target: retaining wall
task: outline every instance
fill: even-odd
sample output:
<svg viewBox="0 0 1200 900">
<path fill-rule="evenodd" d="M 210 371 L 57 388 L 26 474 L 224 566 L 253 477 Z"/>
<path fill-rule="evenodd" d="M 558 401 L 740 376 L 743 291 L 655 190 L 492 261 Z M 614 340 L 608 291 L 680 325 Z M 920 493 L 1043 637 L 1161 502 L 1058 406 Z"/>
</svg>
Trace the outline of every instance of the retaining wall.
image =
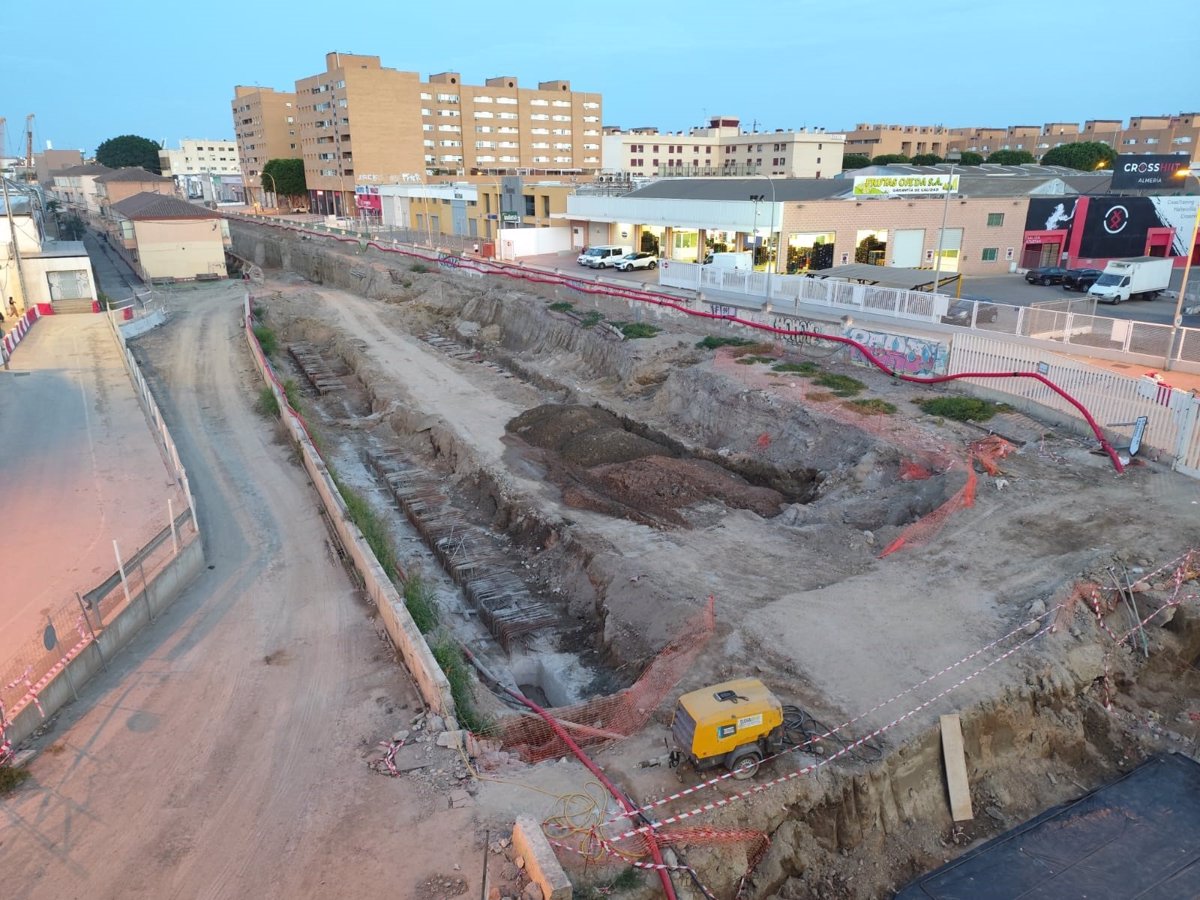
<svg viewBox="0 0 1200 900">
<path fill-rule="evenodd" d="M 289 405 L 282 385 L 264 354 L 253 332 L 248 293 L 244 302 L 244 327 L 255 363 L 277 400 L 283 421 L 300 452 L 301 460 L 320 499 L 334 533 L 362 579 L 364 590 L 377 607 L 384 625 L 427 705 L 440 715 L 453 716 L 456 712 L 448 681 L 434 657 L 424 636 L 417 627 L 399 593 L 350 516 L 333 478 L 311 439 L 303 420 Z"/>
</svg>

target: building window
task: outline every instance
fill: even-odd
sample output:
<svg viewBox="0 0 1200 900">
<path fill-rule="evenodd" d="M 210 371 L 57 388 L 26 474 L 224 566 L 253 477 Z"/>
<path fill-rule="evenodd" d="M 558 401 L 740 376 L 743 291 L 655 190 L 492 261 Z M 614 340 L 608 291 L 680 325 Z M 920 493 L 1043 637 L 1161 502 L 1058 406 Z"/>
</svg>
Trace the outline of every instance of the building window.
<svg viewBox="0 0 1200 900">
<path fill-rule="evenodd" d="M 1004 213 L 988 213 L 987 218 L 987 227 L 998 227 L 1003 225 L 1004 221 Z"/>
<path fill-rule="evenodd" d="M 992 262 L 997 261 L 998 255 L 998 248 L 983 248 L 982 253 L 982 262 Z"/>
</svg>

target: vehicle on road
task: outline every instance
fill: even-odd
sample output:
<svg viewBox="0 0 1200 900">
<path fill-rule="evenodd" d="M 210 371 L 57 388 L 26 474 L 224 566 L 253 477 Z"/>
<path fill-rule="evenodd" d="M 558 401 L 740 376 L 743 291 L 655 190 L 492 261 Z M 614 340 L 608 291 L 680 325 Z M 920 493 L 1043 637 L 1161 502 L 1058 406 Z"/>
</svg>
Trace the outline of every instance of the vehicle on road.
<svg viewBox="0 0 1200 900">
<path fill-rule="evenodd" d="M 966 297 L 953 301 L 946 314 L 941 317 L 941 323 L 964 326 L 971 325 L 973 314 L 976 323 L 996 322 L 999 312 L 999 307 L 986 299 Z"/>
<path fill-rule="evenodd" d="M 657 255 L 647 252 L 636 252 L 627 254 L 619 259 L 615 264 L 615 268 L 621 271 L 629 271 L 635 269 L 655 269 L 658 265 L 658 259 Z"/>
<path fill-rule="evenodd" d="M 605 268 L 614 266 L 618 260 L 632 252 L 632 248 L 627 246 L 605 245 L 586 248 L 577 258 L 577 264 L 593 268 Z"/>
<path fill-rule="evenodd" d="M 753 254 L 749 251 L 741 251 L 739 252 L 716 252 L 708 254 L 704 259 L 703 264 L 721 268 L 740 270 L 753 270 Z"/>
<path fill-rule="evenodd" d="M 1056 266 L 1044 266 L 1030 269 L 1025 273 L 1025 280 L 1032 284 L 1048 285 L 1061 283 L 1067 271 L 1065 268 Z"/>
<path fill-rule="evenodd" d="M 1062 290 L 1086 292 L 1099 277 L 1102 273 L 1101 269 L 1087 268 L 1068 269 L 1064 274 L 1062 280 Z"/>
<path fill-rule="evenodd" d="M 1121 260 L 1113 260 L 1108 263 L 1100 276 L 1088 291 L 1088 295 L 1100 301 L 1118 304 L 1124 300 L 1137 299 L 1152 300 L 1169 287 L 1173 266 L 1172 258 L 1150 256 Z"/>
</svg>

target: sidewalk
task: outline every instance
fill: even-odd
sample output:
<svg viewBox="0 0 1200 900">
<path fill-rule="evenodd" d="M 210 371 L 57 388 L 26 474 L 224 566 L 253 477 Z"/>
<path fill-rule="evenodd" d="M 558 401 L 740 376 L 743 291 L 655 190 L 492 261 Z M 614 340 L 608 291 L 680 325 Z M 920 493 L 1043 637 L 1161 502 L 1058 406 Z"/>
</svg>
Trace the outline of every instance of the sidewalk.
<svg viewBox="0 0 1200 900">
<path fill-rule="evenodd" d="M 145 285 L 140 278 L 121 257 L 93 232 L 89 230 L 84 235 L 83 242 L 91 260 L 98 287 L 110 300 L 121 301 L 133 298 L 136 291 L 143 289 Z"/>
</svg>

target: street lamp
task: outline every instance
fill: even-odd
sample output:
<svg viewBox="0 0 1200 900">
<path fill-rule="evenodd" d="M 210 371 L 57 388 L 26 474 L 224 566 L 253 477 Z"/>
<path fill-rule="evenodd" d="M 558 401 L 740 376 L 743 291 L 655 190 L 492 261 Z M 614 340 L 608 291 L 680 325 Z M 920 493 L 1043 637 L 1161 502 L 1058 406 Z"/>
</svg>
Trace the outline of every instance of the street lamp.
<svg viewBox="0 0 1200 900">
<path fill-rule="evenodd" d="M 278 206 L 278 194 L 276 182 L 273 175 L 262 170 L 260 173 L 260 189 L 262 178 L 270 178 L 272 183 L 272 190 L 271 192 L 275 199 L 273 205 L 276 209 Z M 264 208 L 266 205 L 266 199 L 264 195 L 263 200 Z"/>
<path fill-rule="evenodd" d="M 949 198 L 954 186 L 954 174 L 955 164 L 951 163 L 948 175 L 948 181 L 944 195 L 943 213 L 935 263 L 934 280 L 932 293 L 936 296 L 939 292 L 942 257 L 947 220 Z"/>
<path fill-rule="evenodd" d="M 1183 274 L 1177 298 L 1173 319 L 1172 330 L 1164 363 L 1164 370 L 1170 370 L 1175 350 L 1176 341 L 1182 325 L 1182 313 L 1185 300 L 1187 287 L 1198 234 L 1200 230 L 1200 202 L 1198 202 L 1196 215 L 1190 235 L 1190 239 L 1185 246 L 1186 258 Z M 1193 173 L 1188 169 L 1184 168 L 1177 171 L 1173 176 L 1185 179 Z"/>
</svg>

